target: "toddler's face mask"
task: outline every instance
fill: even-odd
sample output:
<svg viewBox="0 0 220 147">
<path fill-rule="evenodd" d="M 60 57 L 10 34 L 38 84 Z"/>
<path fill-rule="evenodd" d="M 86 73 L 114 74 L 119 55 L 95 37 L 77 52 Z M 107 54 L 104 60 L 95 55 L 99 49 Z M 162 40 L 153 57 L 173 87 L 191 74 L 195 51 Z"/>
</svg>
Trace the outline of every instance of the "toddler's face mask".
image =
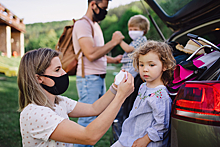
<svg viewBox="0 0 220 147">
<path fill-rule="evenodd" d="M 59 95 L 64 93 L 67 89 L 69 85 L 69 81 L 68 74 L 66 74 L 59 77 L 57 77 L 46 75 L 40 75 L 43 76 L 47 77 L 53 80 L 55 84 L 51 87 L 43 84 L 41 82 L 41 85 L 45 90 L 54 95 Z"/>
<path fill-rule="evenodd" d="M 130 36 L 132 40 L 136 40 L 138 37 L 142 37 L 144 35 L 144 31 L 129 31 L 129 36 Z"/>
</svg>

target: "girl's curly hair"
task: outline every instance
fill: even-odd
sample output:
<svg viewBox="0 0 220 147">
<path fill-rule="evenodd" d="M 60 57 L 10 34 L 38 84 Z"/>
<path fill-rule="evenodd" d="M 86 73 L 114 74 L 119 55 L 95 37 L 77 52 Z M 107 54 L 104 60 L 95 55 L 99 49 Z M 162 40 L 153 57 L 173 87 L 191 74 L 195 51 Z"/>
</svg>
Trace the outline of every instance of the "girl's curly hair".
<svg viewBox="0 0 220 147">
<path fill-rule="evenodd" d="M 157 53 L 157 54 L 159 58 L 162 63 L 163 67 L 167 68 L 165 69 L 167 70 L 163 72 L 162 76 L 162 80 L 164 84 L 165 85 L 166 85 L 172 80 L 173 72 L 174 69 L 176 65 L 176 62 L 174 58 L 172 53 L 172 49 L 167 43 L 158 41 L 149 40 L 138 49 L 132 54 L 133 61 L 133 65 L 137 72 L 139 69 L 139 56 L 142 55 L 146 55 L 147 53 L 153 51 L 151 52 Z"/>
</svg>

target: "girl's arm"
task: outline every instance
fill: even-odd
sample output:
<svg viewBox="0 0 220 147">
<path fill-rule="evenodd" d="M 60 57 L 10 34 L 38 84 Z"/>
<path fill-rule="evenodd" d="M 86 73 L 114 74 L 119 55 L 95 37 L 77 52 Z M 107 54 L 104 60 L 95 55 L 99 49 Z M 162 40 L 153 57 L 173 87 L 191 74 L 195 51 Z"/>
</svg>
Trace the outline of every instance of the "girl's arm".
<svg viewBox="0 0 220 147">
<path fill-rule="evenodd" d="M 85 144 L 93 145 L 104 135 L 111 125 L 117 114 L 120 108 L 127 96 L 128 96 L 133 92 L 134 86 L 134 80 L 131 74 L 128 74 L 128 78 L 126 81 L 124 76 L 123 81 L 119 84 L 117 93 L 114 99 L 114 95 L 109 91 L 99 100 L 96 101 L 92 107 L 93 107 L 94 110 L 91 109 L 93 108 L 88 108 L 93 111 L 102 111 L 103 111 L 99 116 L 86 127 L 81 126 L 78 124 L 72 121 L 66 119 L 61 122 L 56 128 L 51 135 L 50 138 L 51 139 L 62 142 L 70 143 Z M 79 115 L 84 115 L 83 113 L 85 110 L 87 114 L 89 112 L 87 111 L 85 106 L 90 106 L 86 104 L 83 106 L 82 102 L 81 104 L 75 107 L 73 111 Z M 80 106 L 84 108 L 81 109 Z M 73 115 L 77 115 L 75 114 L 70 114 Z"/>
<path fill-rule="evenodd" d="M 150 127 L 146 129 L 146 133 L 151 140 L 155 142 L 158 141 L 162 141 L 164 138 L 165 134 L 167 134 L 169 130 L 170 121 L 171 105 L 171 101 L 169 98 L 169 97 L 166 92 L 162 91 L 161 95 L 164 95 L 160 97 L 156 97 L 155 95 L 155 99 L 149 103 L 148 103 L 152 109 L 153 111 L 153 117 L 154 119 L 152 124 L 151 127 Z"/>
<path fill-rule="evenodd" d="M 138 139 L 134 141 L 133 145 L 131 146 L 134 147 L 146 147 L 151 141 L 149 137 L 148 138 L 148 134 L 147 134 L 141 138 Z"/>
<path fill-rule="evenodd" d="M 126 42 L 122 41 L 121 41 L 120 45 L 123 50 L 128 53 L 132 52 L 134 49 L 134 47 L 127 44 Z"/>
</svg>

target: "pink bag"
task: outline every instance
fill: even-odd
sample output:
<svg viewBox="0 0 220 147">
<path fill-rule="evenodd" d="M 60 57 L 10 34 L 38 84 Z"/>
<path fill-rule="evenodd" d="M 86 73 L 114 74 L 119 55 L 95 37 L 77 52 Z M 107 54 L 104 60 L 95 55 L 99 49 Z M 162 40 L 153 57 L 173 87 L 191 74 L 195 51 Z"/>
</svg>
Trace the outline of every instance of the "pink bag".
<svg viewBox="0 0 220 147">
<path fill-rule="evenodd" d="M 174 78 L 173 82 L 174 84 L 179 83 L 184 80 L 188 78 L 193 75 L 194 71 L 199 69 L 201 66 L 205 64 L 205 63 L 200 60 L 194 60 L 196 61 L 192 61 L 193 66 L 195 66 L 194 68 L 190 69 L 185 67 L 180 64 L 176 65 L 176 67 L 174 71 Z"/>
<path fill-rule="evenodd" d="M 179 87 L 186 81 L 193 80 L 195 80 L 207 69 L 220 57 L 220 52 L 216 51 L 213 51 L 213 52 L 206 54 L 201 55 L 198 57 L 192 60 L 187 61 L 183 61 L 179 64 L 177 64 L 175 69 L 172 83 L 169 86 L 169 90 L 172 94 L 172 92 L 177 92 Z"/>
</svg>

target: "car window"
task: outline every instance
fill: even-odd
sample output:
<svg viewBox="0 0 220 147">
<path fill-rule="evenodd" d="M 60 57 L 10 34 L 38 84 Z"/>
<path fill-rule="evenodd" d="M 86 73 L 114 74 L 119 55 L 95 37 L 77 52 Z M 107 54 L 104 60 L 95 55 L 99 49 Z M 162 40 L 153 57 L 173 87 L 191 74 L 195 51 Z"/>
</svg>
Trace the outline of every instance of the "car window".
<svg viewBox="0 0 220 147">
<path fill-rule="evenodd" d="M 179 10 L 192 0 L 155 0 L 167 14 L 171 16 L 173 15 Z"/>
</svg>

